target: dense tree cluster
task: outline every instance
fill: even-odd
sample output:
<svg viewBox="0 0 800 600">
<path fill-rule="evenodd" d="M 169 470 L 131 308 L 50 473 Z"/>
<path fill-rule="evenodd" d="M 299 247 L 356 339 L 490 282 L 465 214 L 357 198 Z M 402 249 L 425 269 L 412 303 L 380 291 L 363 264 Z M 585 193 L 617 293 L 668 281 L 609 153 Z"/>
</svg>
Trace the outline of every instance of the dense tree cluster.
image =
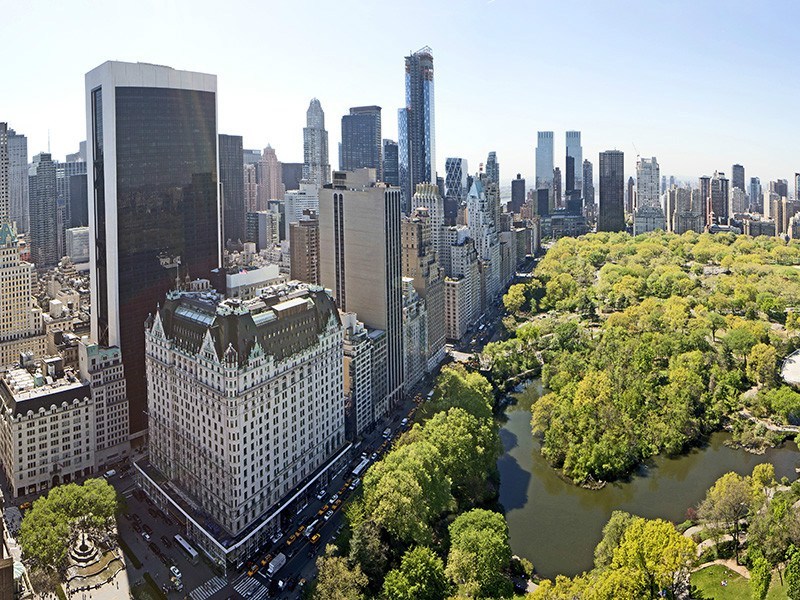
<svg viewBox="0 0 800 600">
<path fill-rule="evenodd" d="M 38 567 L 44 569 L 57 568 L 64 562 L 70 542 L 78 531 L 83 531 L 100 538 L 108 533 L 112 525 L 117 506 L 116 491 L 103 479 L 89 479 L 82 485 L 72 483 L 55 487 L 46 495 L 35 500 L 32 507 L 25 515 L 21 523 L 19 541 L 26 559 Z"/>
<path fill-rule="evenodd" d="M 741 409 L 750 407 L 757 416 L 773 416 L 790 423 L 800 418 L 800 395 L 787 388 L 776 388 L 778 360 L 798 345 L 796 307 L 800 306 L 800 264 L 800 243 L 771 238 L 688 233 L 680 236 L 658 232 L 642 236 L 603 233 L 559 240 L 540 262 L 533 282 L 513 286 L 504 302 L 512 313 L 510 339 L 487 345 L 483 357 L 497 385 L 518 373 L 531 371 L 541 364 L 542 379 L 550 392 L 533 405 L 532 426 L 543 438 L 543 456 L 576 482 L 589 484 L 626 474 L 639 462 L 657 453 L 680 453 Z M 742 397 L 744 390 L 757 386 L 759 392 Z"/>
<path fill-rule="evenodd" d="M 596 566 L 592 571 L 573 578 L 559 576 L 553 581 L 545 580 L 537 590 L 528 596 L 529 600 L 640 600 L 646 598 L 677 597 L 687 589 L 689 570 L 695 557 L 696 547 L 692 540 L 681 535 L 671 523 L 660 519 L 650 520 L 632 516 L 623 512 L 615 512 L 603 531 L 603 538 L 596 549 Z"/>
<path fill-rule="evenodd" d="M 511 559 L 507 526 L 501 514 L 480 508 L 496 498 L 496 463 L 502 450 L 497 427 L 492 415 L 493 396 L 489 382 L 479 374 L 467 372 L 462 366 L 444 368 L 438 380 L 433 398 L 420 409 L 421 420 L 397 441 L 392 449 L 365 473 L 362 499 L 349 507 L 346 513 L 351 534 L 348 546 L 337 555 L 333 549 L 317 562 L 320 574 L 315 593 L 315 598 L 369 598 L 441 600 L 455 593 L 463 597 L 484 598 L 505 597 L 511 593 L 509 569 Z M 336 595 L 335 588 L 346 585 L 347 594 Z"/>
</svg>

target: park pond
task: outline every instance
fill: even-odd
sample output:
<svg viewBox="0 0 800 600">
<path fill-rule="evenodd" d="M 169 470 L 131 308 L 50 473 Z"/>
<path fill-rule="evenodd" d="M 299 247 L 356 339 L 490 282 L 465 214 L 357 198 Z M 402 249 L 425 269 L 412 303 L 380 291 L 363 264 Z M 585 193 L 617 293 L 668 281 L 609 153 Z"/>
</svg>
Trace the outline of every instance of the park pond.
<svg viewBox="0 0 800 600">
<path fill-rule="evenodd" d="M 792 480 L 796 478 L 795 467 L 800 465 L 800 453 L 794 443 L 787 443 L 762 455 L 755 455 L 724 445 L 729 435 L 723 432 L 713 434 L 706 445 L 674 458 L 659 456 L 640 468 L 629 480 L 611 483 L 596 491 L 580 488 L 562 478 L 540 454 L 540 443 L 531 434 L 530 400 L 523 395 L 518 403 L 508 407 L 500 432 L 504 452 L 498 463 L 501 480 L 500 501 L 506 512 L 512 552 L 531 560 L 540 576 L 551 578 L 558 574 L 575 575 L 592 567 L 594 547 L 600 540 L 603 527 L 614 510 L 622 510 L 648 518 L 665 518 L 677 523 L 685 520 L 687 509 L 698 505 L 708 488 L 722 475 L 730 471 L 748 475 L 755 465 L 766 462 L 774 464 L 777 479 L 785 476 Z M 534 392 L 541 391 L 540 381 L 533 381 L 529 389 Z"/>
</svg>

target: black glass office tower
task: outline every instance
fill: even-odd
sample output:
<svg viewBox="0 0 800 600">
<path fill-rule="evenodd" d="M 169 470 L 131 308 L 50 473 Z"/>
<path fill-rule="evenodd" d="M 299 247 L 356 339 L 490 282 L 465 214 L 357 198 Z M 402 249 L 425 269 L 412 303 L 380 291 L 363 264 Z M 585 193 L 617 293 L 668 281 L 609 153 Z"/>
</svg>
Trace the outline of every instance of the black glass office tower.
<svg viewBox="0 0 800 600">
<path fill-rule="evenodd" d="M 383 174 L 384 180 L 388 185 L 399 186 L 398 157 L 398 143 L 389 139 L 383 139 Z"/>
<path fill-rule="evenodd" d="M 350 108 L 349 114 L 342 117 L 341 125 L 342 131 L 341 156 L 341 170 L 351 171 L 364 167 L 376 169 L 376 174 L 378 181 L 384 181 L 382 158 L 381 118 L 381 108 L 377 106 L 362 106 Z"/>
<path fill-rule="evenodd" d="M 101 344 L 121 347 L 130 407 L 130 430 L 132 439 L 144 433 L 147 427 L 144 346 L 144 321 L 163 299 L 166 292 L 189 279 L 206 278 L 221 262 L 216 116 L 216 77 L 153 65 L 107 62 L 86 74 L 89 187 L 90 257 L 92 304 L 92 338 Z"/>
<path fill-rule="evenodd" d="M 219 134 L 219 174 L 221 185 L 221 201 L 223 209 L 223 241 L 232 241 L 245 240 L 245 216 L 244 179 L 244 161 L 242 136 L 238 136 Z"/>
<path fill-rule="evenodd" d="M 597 223 L 597 231 L 625 231 L 624 206 L 624 153 L 615 149 L 599 153 L 599 209 Z"/>
</svg>

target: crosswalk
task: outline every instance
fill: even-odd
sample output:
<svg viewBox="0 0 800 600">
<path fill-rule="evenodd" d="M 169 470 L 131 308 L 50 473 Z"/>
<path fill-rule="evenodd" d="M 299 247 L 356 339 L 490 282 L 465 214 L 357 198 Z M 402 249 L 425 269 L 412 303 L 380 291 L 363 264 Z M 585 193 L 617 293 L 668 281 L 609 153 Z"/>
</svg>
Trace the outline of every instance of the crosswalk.
<svg viewBox="0 0 800 600">
<path fill-rule="evenodd" d="M 263 600 L 268 597 L 268 588 L 258 581 L 257 579 L 243 575 L 232 585 L 234 589 L 242 598 L 246 598 L 250 600 Z"/>
<path fill-rule="evenodd" d="M 192 600 L 205 600 L 226 586 L 227 582 L 224 578 L 217 576 L 205 582 L 205 583 L 191 591 L 189 595 Z"/>
</svg>

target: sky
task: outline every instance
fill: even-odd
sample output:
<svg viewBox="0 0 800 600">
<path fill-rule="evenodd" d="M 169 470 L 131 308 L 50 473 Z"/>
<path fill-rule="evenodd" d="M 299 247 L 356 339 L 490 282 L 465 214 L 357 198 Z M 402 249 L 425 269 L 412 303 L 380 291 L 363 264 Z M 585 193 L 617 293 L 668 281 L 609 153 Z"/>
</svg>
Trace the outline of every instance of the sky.
<svg viewBox="0 0 800 600">
<path fill-rule="evenodd" d="M 497 152 L 503 184 L 520 173 L 532 183 L 537 130 L 554 130 L 556 164 L 564 168 L 564 131 L 581 130 L 584 156 L 597 166 L 598 152 L 611 148 L 625 151 L 626 171 L 633 175 L 637 155 L 658 157 L 662 174 L 688 180 L 719 170 L 730 176 L 732 163 L 744 164 L 746 177 L 791 179 L 800 166 L 798 103 L 800 78 L 796 30 L 800 15 L 798 0 L 653 0 L 649 1 L 595 0 L 401 0 L 275 1 L 143 0 L 119 2 L 109 0 L 33 1 L 1 0 L 0 36 L 5 48 L 0 88 L 0 120 L 27 136 L 30 156 L 49 149 L 60 161 L 86 138 L 84 73 L 107 60 L 153 63 L 218 75 L 218 132 L 243 136 L 245 148 L 273 147 L 283 162 L 302 162 L 302 131 L 310 98 L 319 98 L 326 115 L 331 163 L 336 169 L 341 116 L 352 106 L 377 104 L 382 107 L 383 137 L 397 139 L 397 110 L 404 102 L 404 56 L 426 45 L 433 49 L 435 76 L 436 158 L 442 174 L 446 156 L 466 157 L 474 173 L 492 149 Z"/>
</svg>

